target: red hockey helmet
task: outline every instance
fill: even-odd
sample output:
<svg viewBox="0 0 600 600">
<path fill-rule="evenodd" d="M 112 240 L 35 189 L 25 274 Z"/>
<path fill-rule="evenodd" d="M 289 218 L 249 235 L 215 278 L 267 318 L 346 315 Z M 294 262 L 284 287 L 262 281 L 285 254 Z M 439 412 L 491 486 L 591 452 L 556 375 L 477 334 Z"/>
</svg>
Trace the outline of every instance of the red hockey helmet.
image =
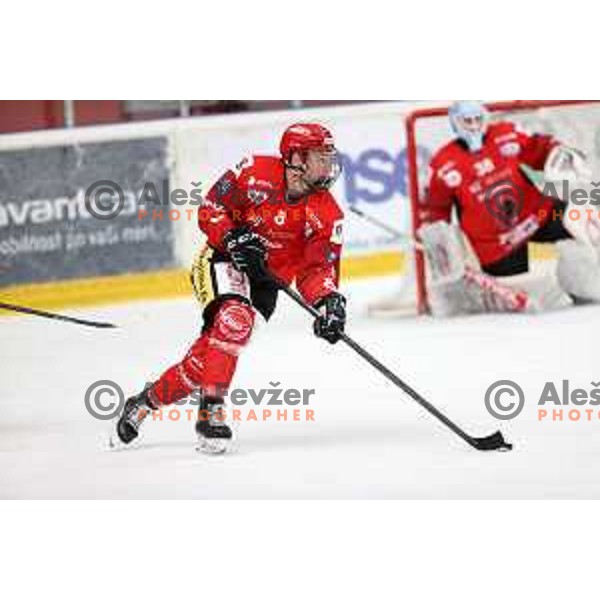
<svg viewBox="0 0 600 600">
<path fill-rule="evenodd" d="M 311 149 L 315 149 L 319 148 L 335 150 L 335 146 L 333 137 L 330 131 L 322 125 L 314 123 L 299 123 L 291 126 L 285 131 L 281 139 L 280 146 L 280 153 L 285 163 L 289 161 L 293 152 L 305 152 Z"/>
<path fill-rule="evenodd" d="M 283 162 L 287 168 L 304 173 L 304 181 L 311 189 L 328 189 L 335 183 L 341 171 L 341 162 L 331 132 L 322 125 L 315 123 L 297 123 L 287 128 L 281 139 L 280 146 L 280 151 Z M 308 154 L 310 150 L 317 150 L 322 152 L 321 158 L 325 165 L 320 167 L 321 173 L 311 176 L 308 171 Z M 300 165 L 292 165 L 292 157 L 295 152 L 299 153 L 304 164 Z"/>
</svg>

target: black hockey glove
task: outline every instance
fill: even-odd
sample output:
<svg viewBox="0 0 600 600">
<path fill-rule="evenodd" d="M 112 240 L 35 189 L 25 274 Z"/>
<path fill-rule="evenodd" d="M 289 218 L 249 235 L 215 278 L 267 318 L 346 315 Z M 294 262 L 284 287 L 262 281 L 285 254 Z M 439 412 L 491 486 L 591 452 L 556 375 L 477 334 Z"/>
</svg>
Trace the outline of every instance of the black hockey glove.
<svg viewBox="0 0 600 600">
<path fill-rule="evenodd" d="M 226 234 L 223 239 L 223 243 L 226 251 L 229 255 L 233 264 L 238 270 L 248 274 L 250 277 L 257 278 L 263 277 L 265 273 L 265 267 L 266 249 L 261 237 L 257 234 L 247 227 L 242 226 L 233 229 Z"/>
<path fill-rule="evenodd" d="M 334 292 L 325 297 L 315 304 L 315 308 L 322 313 L 314 322 L 314 331 L 316 336 L 324 339 L 333 344 L 338 342 L 341 335 L 344 331 L 346 320 L 346 299 L 341 294 Z"/>
</svg>

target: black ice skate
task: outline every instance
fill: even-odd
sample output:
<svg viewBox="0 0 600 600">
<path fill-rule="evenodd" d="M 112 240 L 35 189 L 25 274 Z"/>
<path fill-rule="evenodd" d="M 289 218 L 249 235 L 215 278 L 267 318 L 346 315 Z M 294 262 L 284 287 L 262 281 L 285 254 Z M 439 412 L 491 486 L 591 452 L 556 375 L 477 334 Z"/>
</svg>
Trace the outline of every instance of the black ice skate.
<svg viewBox="0 0 600 600">
<path fill-rule="evenodd" d="M 225 422 L 224 399 L 215 397 L 205 397 L 203 396 L 201 400 L 198 415 L 198 419 L 195 427 L 199 443 L 197 449 L 202 452 L 210 454 L 221 454 L 227 451 L 230 445 L 233 436 L 231 428 Z"/>
<path fill-rule="evenodd" d="M 118 419 L 116 426 L 116 432 L 118 440 L 123 444 L 127 445 L 134 441 L 138 436 L 140 427 L 144 420 L 154 409 L 149 399 L 147 392 L 145 391 L 138 395 L 130 398 L 126 401 L 123 409 Z M 112 446 L 118 445 L 111 442 Z"/>
</svg>

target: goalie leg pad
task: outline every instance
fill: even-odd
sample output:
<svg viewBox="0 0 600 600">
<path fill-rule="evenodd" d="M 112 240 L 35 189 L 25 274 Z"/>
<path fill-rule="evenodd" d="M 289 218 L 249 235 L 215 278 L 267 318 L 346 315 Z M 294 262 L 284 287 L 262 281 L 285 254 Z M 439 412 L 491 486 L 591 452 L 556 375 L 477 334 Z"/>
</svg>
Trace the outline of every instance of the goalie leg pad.
<svg viewBox="0 0 600 600">
<path fill-rule="evenodd" d="M 572 305 L 572 300 L 564 291 L 559 284 L 556 276 L 554 264 L 549 264 L 539 271 L 531 272 L 501 278 L 501 284 L 518 292 L 524 292 L 528 297 L 529 301 L 528 308 L 528 312 L 540 312 L 560 309 Z"/>
<path fill-rule="evenodd" d="M 482 272 L 477 258 L 468 240 L 457 226 L 440 221 L 420 228 L 419 235 L 423 243 L 429 269 L 430 286 L 429 291 L 430 308 L 434 316 L 447 317 L 463 314 L 471 314 L 495 312 L 522 312 L 532 309 L 527 293 L 503 285 L 499 280 Z"/>
<path fill-rule="evenodd" d="M 479 263 L 460 228 L 443 221 L 423 225 L 419 230 L 418 235 L 421 240 L 429 269 L 429 274 L 433 282 L 448 281 L 458 281 L 463 277 L 467 263 L 479 268 Z"/>
<path fill-rule="evenodd" d="M 428 270 L 427 276 L 429 281 L 429 301 L 432 314 L 439 317 L 448 317 L 468 312 L 469 300 L 464 280 L 466 264 L 463 242 L 464 236 L 458 228 L 443 221 L 440 221 L 420 227 L 418 234 L 422 243 Z"/>
<path fill-rule="evenodd" d="M 597 249 L 590 245 L 578 240 L 569 240 L 558 243 L 559 258 L 557 268 L 557 277 L 560 285 L 564 291 L 575 299 L 592 302 L 600 302 L 600 262 Z"/>
</svg>

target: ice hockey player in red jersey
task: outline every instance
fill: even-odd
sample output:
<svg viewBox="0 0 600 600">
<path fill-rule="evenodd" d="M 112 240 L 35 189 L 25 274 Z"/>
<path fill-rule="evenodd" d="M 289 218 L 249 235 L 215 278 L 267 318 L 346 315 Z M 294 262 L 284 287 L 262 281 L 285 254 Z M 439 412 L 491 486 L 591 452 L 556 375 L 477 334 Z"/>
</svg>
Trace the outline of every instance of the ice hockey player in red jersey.
<svg viewBox="0 0 600 600">
<path fill-rule="evenodd" d="M 279 157 L 251 156 L 225 172 L 209 191 L 198 213 L 198 223 L 206 238 L 206 245 L 194 263 L 191 276 L 194 291 L 203 308 L 203 331 L 182 361 L 170 368 L 150 387 L 127 401 L 117 424 L 117 434 L 122 443 L 131 443 L 138 435 L 140 425 L 149 412 L 197 393 L 200 397 L 199 419 L 196 424 L 201 449 L 212 453 L 225 451 L 233 434 L 222 417 L 225 396 L 234 375 L 239 356 L 250 340 L 257 318 L 269 320 L 276 307 L 278 288 L 270 274 L 286 284 L 294 283 L 304 299 L 319 310 L 321 315 L 314 323 L 315 335 L 335 344 L 344 329 L 346 317 L 345 299 L 338 291 L 343 215 L 329 189 L 338 177 L 341 169 L 338 155 L 331 132 L 319 124 L 309 123 L 290 126 L 281 137 Z"/>
<path fill-rule="evenodd" d="M 567 147 L 550 135 L 529 134 L 510 122 L 489 123 L 487 109 L 477 102 L 458 102 L 449 109 L 450 122 L 456 137 L 437 152 L 430 161 L 430 177 L 424 209 L 426 225 L 421 228 L 419 234 L 424 245 L 433 280 L 432 302 L 435 313 L 478 312 L 492 310 L 525 310 L 530 307 L 527 292 L 510 293 L 519 276 L 529 271 L 528 242 L 555 243 L 586 237 L 574 232 L 567 222 L 557 216 L 566 212 L 562 202 L 552 197 L 545 197 L 528 176 L 523 167 L 544 172 L 547 179 L 580 180 L 588 175 L 585 158 L 578 150 Z M 589 300 L 595 297 L 597 291 L 572 280 L 575 253 L 573 243 L 560 245 L 562 260 L 558 263 L 563 292 Z M 598 261 L 596 255 L 589 267 L 600 271 Z M 451 225 L 454 210 L 460 227 Z"/>
</svg>

